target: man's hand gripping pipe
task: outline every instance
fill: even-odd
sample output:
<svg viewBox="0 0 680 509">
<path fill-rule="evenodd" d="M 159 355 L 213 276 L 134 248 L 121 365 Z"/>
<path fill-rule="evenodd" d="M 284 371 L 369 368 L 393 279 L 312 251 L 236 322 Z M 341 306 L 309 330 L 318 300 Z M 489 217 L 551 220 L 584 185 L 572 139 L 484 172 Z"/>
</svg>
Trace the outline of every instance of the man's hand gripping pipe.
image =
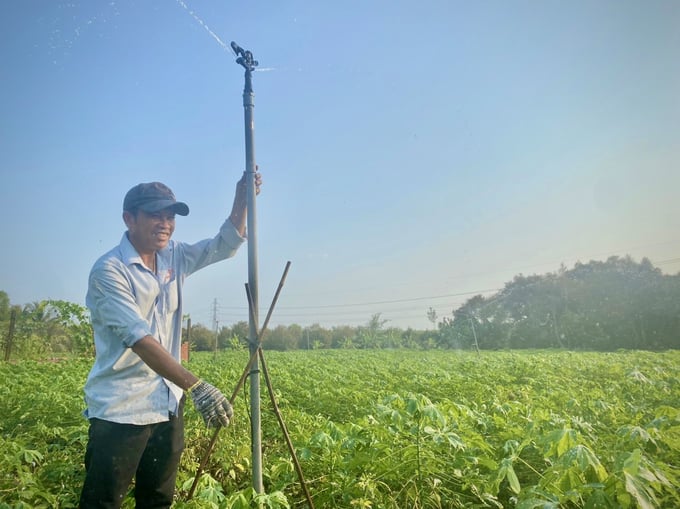
<svg viewBox="0 0 680 509">
<path fill-rule="evenodd" d="M 265 333 L 274 308 L 284 284 L 291 262 L 287 261 L 284 271 L 268 312 L 264 323 L 255 340 L 257 347 L 253 352 L 229 400 L 230 404 L 233 405 L 239 392 L 243 385 L 253 364 L 258 357 L 258 353 Z M 191 487 L 187 496 L 187 500 L 190 500 L 193 496 L 199 480 L 215 445 L 221 427 L 217 427 L 214 432 L 197 470 Z M 249 310 L 252 315 L 251 297 L 249 297 Z M 249 296 L 249 290 L 246 283 L 246 290 Z"/>
</svg>

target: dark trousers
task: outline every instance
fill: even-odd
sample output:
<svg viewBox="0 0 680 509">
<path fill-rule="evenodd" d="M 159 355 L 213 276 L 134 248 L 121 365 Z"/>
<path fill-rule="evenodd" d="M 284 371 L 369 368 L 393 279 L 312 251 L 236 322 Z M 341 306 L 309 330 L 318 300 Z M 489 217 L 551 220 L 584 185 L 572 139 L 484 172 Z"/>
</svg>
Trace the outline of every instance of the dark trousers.
<svg viewBox="0 0 680 509">
<path fill-rule="evenodd" d="M 98 419 L 90 419 L 89 438 L 85 458 L 86 477 L 81 496 L 80 509 L 100 508 L 113 509 L 120 508 L 133 478 L 135 478 L 135 499 L 137 509 L 169 508 L 173 500 L 178 465 L 184 446 L 183 414 L 181 405 L 177 416 L 171 416 L 169 421 L 150 425 L 136 425 L 115 423 Z"/>
</svg>

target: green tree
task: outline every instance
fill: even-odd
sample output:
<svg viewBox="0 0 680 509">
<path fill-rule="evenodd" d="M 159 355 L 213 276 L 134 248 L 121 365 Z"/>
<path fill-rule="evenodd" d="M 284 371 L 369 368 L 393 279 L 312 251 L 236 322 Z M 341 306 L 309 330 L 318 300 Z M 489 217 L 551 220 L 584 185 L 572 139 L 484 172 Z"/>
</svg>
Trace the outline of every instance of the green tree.
<svg viewBox="0 0 680 509">
<path fill-rule="evenodd" d="M 192 324 L 190 333 L 191 343 L 191 349 L 194 351 L 214 351 L 215 332 L 200 324 Z"/>
<path fill-rule="evenodd" d="M 344 325 L 340 326 L 333 326 L 330 332 L 331 340 L 330 348 L 354 348 L 354 339 L 357 333 L 356 328 L 348 325 Z"/>
<path fill-rule="evenodd" d="M 55 351 L 62 351 L 61 343 L 66 339 L 64 328 L 59 321 L 55 310 L 48 305 L 48 301 L 37 301 L 24 305 L 17 321 L 17 340 L 15 344 L 26 357 L 42 357 Z"/>
<path fill-rule="evenodd" d="M 266 334 L 265 345 L 267 349 L 283 351 L 289 350 L 293 350 L 298 348 L 301 335 L 301 327 L 297 325 L 288 326 L 280 325 Z"/>
<path fill-rule="evenodd" d="M 93 332 L 88 311 L 86 307 L 75 303 L 61 300 L 50 300 L 45 302 L 50 313 L 54 318 L 63 328 L 67 336 L 66 341 L 62 346 L 70 352 L 94 354 L 94 349 Z"/>
<path fill-rule="evenodd" d="M 249 333 L 249 323 L 246 321 L 239 321 L 231 326 L 231 335 L 237 337 L 241 341 L 247 345 Z"/>
<path fill-rule="evenodd" d="M 596 350 L 680 348 L 680 275 L 666 276 L 647 259 L 637 263 L 629 257 L 611 257 L 605 261 L 592 261 L 586 264 L 577 263 L 571 271 L 562 266 L 556 273 L 528 276 L 518 275 L 495 295 L 490 297 L 474 296 L 453 312 L 453 319 L 445 316 L 439 324 L 438 339 L 441 346 L 452 347 L 469 344 L 469 340 L 476 331 L 481 348 L 559 348 Z"/>
<path fill-rule="evenodd" d="M 360 348 L 372 349 L 375 348 L 383 348 L 386 344 L 386 335 L 384 329 L 384 327 L 388 320 L 381 318 L 381 313 L 377 313 L 372 315 L 365 327 L 360 327 L 357 331 L 357 336 L 356 340 Z"/>
<path fill-rule="evenodd" d="M 306 347 L 307 341 L 307 335 L 311 344 L 314 349 L 326 349 L 331 348 L 333 340 L 333 335 L 330 329 L 323 328 L 319 323 L 315 323 L 310 326 L 306 327 L 304 332 L 305 336 L 304 343 Z"/>
<path fill-rule="evenodd" d="M 402 347 L 410 349 L 415 349 L 422 348 L 422 343 L 425 333 L 413 329 L 409 327 L 405 330 L 401 332 L 401 343 Z"/>
<path fill-rule="evenodd" d="M 224 326 L 219 328 L 218 335 L 218 348 L 222 350 L 225 349 L 240 349 L 247 346 L 247 338 L 242 339 L 235 333 L 233 328 L 228 326 Z"/>
<path fill-rule="evenodd" d="M 584 348 L 603 350 L 613 350 L 619 348 L 648 348 L 653 347 L 649 340 L 652 331 L 658 327 L 657 319 L 661 318 L 661 323 L 665 322 L 664 316 L 673 317 L 673 309 L 657 297 L 663 293 L 667 278 L 646 259 L 639 263 L 634 262 L 630 257 L 611 257 L 605 262 L 592 261 L 587 264 L 577 264 L 573 270 L 567 272 L 565 276 L 570 281 L 570 307 L 579 317 L 583 325 L 581 331 L 581 343 Z"/>
</svg>

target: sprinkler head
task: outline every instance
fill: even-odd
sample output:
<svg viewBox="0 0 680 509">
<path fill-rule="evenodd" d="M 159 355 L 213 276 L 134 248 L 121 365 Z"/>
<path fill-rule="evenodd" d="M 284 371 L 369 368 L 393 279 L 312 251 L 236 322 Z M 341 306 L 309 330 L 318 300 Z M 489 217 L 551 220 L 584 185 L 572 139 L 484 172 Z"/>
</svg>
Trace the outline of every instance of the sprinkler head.
<svg viewBox="0 0 680 509">
<path fill-rule="evenodd" d="M 232 49 L 236 55 L 242 55 L 244 54 L 244 50 L 233 41 L 230 44 Z"/>
<path fill-rule="evenodd" d="M 236 60 L 237 63 L 242 66 L 248 71 L 253 71 L 258 64 L 253 58 L 252 52 L 245 50 L 233 41 L 231 43 L 231 47 L 235 54 L 240 55 Z"/>
</svg>

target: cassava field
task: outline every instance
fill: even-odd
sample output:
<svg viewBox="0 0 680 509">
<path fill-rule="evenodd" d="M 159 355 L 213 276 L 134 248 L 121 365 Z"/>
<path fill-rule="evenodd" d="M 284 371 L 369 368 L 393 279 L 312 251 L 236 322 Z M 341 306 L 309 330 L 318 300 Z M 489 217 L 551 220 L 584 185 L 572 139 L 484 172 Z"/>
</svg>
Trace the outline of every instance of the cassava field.
<svg viewBox="0 0 680 509">
<path fill-rule="evenodd" d="M 546 351 L 499 352 L 322 350 L 266 354 L 275 395 L 300 461 L 315 508 L 453 508 L 462 507 L 577 508 L 680 507 L 680 351 L 595 353 Z M 87 436 L 87 424 L 83 417 L 82 386 L 91 363 L 89 359 L 64 359 L 60 361 L 3 363 L 0 368 L 0 508 L 76 507 L 83 474 L 82 462 Z M 235 422 L 221 434 L 192 501 L 185 499 L 210 435 L 189 402 L 186 407 L 187 443 L 177 482 L 177 508 L 250 507 L 254 497 L 250 485 L 250 429 L 246 388 L 237 398 Z M 266 493 L 257 500 L 264 507 L 305 507 L 306 501 L 262 380 L 263 475 Z M 193 355 L 188 367 L 230 394 L 248 358 L 247 351 Z M 134 507 L 129 496 L 123 506 Z"/>
</svg>

